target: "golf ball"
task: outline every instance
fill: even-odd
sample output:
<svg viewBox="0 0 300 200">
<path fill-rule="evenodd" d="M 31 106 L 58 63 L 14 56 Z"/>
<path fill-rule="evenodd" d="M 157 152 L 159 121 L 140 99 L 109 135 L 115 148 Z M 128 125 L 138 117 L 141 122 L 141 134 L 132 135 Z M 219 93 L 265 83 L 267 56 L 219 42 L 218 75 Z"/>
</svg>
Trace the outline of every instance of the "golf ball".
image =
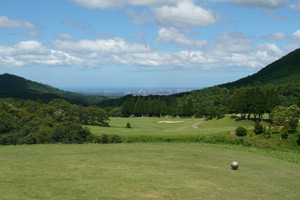
<svg viewBox="0 0 300 200">
<path fill-rule="evenodd" d="M 237 169 L 239 167 L 239 163 L 237 161 L 233 161 L 231 164 L 231 168 L 233 169 Z"/>
</svg>

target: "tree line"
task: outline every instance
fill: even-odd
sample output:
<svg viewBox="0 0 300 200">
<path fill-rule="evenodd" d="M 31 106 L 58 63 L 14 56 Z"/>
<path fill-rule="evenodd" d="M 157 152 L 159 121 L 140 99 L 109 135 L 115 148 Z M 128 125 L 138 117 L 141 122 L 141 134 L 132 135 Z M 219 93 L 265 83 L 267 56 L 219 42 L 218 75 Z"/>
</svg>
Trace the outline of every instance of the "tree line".
<svg viewBox="0 0 300 200">
<path fill-rule="evenodd" d="M 272 86 L 250 86 L 237 89 L 229 89 L 216 86 L 214 87 L 191 92 L 182 96 L 135 96 L 129 95 L 123 98 L 123 101 L 118 100 L 119 104 L 115 106 L 103 108 L 109 112 L 110 116 L 119 116 L 128 117 L 133 115 L 136 116 L 154 116 L 158 117 L 167 115 L 175 117 L 177 116 L 184 117 L 189 117 L 193 116 L 197 117 L 216 118 L 220 118 L 229 113 L 233 113 L 240 114 L 242 118 L 250 118 L 251 115 L 258 119 L 262 119 L 263 114 L 267 113 L 270 114 L 275 107 L 280 105 L 285 106 L 289 106 L 300 101 L 299 97 L 293 98 L 289 96 L 281 95 L 278 87 Z M 285 102 L 288 98 L 293 100 L 289 103 Z M 110 100 L 113 102 L 116 100 Z"/>
<path fill-rule="evenodd" d="M 7 99 L 0 99 L 0 144 L 26 144 L 49 143 L 81 143 L 86 142 L 89 140 L 95 140 L 99 141 L 99 138 L 95 138 L 87 128 L 83 128 L 82 125 L 108 126 L 109 117 L 106 111 L 94 105 L 86 107 L 78 105 L 71 104 L 64 100 L 60 99 L 55 99 L 47 104 L 39 101 Z"/>
</svg>

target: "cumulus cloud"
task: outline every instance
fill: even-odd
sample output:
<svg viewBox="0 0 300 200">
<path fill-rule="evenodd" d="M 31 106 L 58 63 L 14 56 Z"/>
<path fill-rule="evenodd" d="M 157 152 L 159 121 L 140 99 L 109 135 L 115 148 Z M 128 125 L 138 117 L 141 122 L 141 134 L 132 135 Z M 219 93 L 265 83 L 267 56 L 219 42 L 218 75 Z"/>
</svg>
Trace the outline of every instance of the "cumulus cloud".
<svg viewBox="0 0 300 200">
<path fill-rule="evenodd" d="M 22 28 L 26 28 L 31 29 L 36 28 L 35 25 L 27 21 L 17 20 L 9 19 L 8 17 L 4 16 L 0 16 L 0 29 L 7 29 Z"/>
<path fill-rule="evenodd" d="M 207 26 L 215 23 L 216 19 L 211 11 L 203 8 L 194 4 L 192 0 L 163 0 L 165 1 L 157 0 L 116 0 L 112 1 L 102 0 L 95 0 L 91 1 L 81 0 L 72 0 L 77 4 L 82 7 L 90 9 L 119 9 L 123 8 L 127 5 L 132 6 L 146 6 L 150 8 L 158 22 L 164 25 L 177 27 L 200 26 Z M 133 22 L 137 24 L 142 24 L 152 20 L 147 10 L 138 15 L 135 11 L 131 10 L 127 10 L 127 15 L 131 17 Z"/>
<path fill-rule="evenodd" d="M 239 6 L 253 7 L 269 9 L 276 9 L 284 6 L 290 0 L 213 0 L 211 1 L 226 2 L 231 2 Z"/>
<path fill-rule="evenodd" d="M 224 33 L 217 36 L 217 40 L 213 45 L 203 41 L 198 41 L 199 48 L 205 42 L 205 46 L 199 50 L 181 50 L 176 52 L 160 51 L 154 49 L 148 46 L 137 43 L 130 43 L 120 38 L 92 40 L 76 40 L 71 36 L 67 34 L 59 34 L 56 40 L 51 41 L 46 44 L 36 41 L 24 41 L 10 45 L 0 45 L 0 65 L 10 67 L 16 67 L 37 65 L 50 66 L 70 66 L 68 67 L 78 66 L 82 68 L 96 68 L 104 65 L 109 66 L 113 65 L 134 66 L 167 67 L 182 66 L 180 67 L 193 66 L 201 67 L 206 69 L 223 66 L 224 67 L 253 67 L 260 68 L 265 66 L 276 59 L 284 53 L 274 44 L 269 43 L 257 45 L 256 50 L 252 47 L 252 39 L 241 33 Z M 197 46 L 197 40 L 190 40 L 183 35 L 183 33 L 173 28 L 161 28 L 158 39 L 162 42 L 174 43 L 184 46 Z M 294 32 L 297 38 L 298 32 Z"/>
<path fill-rule="evenodd" d="M 176 45 L 182 46 L 191 47 L 201 48 L 207 44 L 208 43 L 204 40 L 191 40 L 185 37 L 185 35 L 181 32 L 174 28 L 160 28 L 158 32 L 158 38 L 154 41 L 161 43 L 170 43 Z"/>
<path fill-rule="evenodd" d="M 59 33 L 61 34 L 57 34 L 57 38 L 61 40 L 74 40 L 74 39 L 71 35 L 64 33 Z"/>
<path fill-rule="evenodd" d="M 147 11 L 149 10 L 144 9 L 142 13 L 136 13 L 134 10 L 130 9 L 125 13 L 131 18 L 131 21 L 136 24 L 146 24 L 146 23 L 151 21 L 153 20 L 149 12 Z"/>
<path fill-rule="evenodd" d="M 217 37 L 217 43 L 213 45 L 212 45 L 211 49 L 212 51 L 221 52 L 228 53 L 226 52 L 233 53 L 242 53 L 251 52 L 252 48 L 252 39 L 245 35 L 246 34 L 236 32 L 230 33 L 224 32 L 226 33 L 219 34 Z"/>
<path fill-rule="evenodd" d="M 290 5 L 290 8 L 294 10 L 300 10 L 300 1 L 299 1 L 295 3 Z"/>
<path fill-rule="evenodd" d="M 61 21 L 61 25 L 68 25 L 74 28 L 79 28 L 83 30 L 87 29 L 88 28 L 92 26 L 84 22 L 78 21 L 74 21 L 70 19 L 65 19 Z"/>
<path fill-rule="evenodd" d="M 294 38 L 295 37 L 299 38 L 300 40 L 300 30 L 299 30 L 293 33 Z"/>
<path fill-rule="evenodd" d="M 282 56 L 285 54 L 282 51 L 276 44 L 265 43 L 263 44 L 259 44 L 257 47 L 258 50 L 268 52 L 268 54 L 270 54 L 276 56 Z"/>
<path fill-rule="evenodd" d="M 58 50 L 62 50 L 68 52 L 80 52 L 78 53 L 86 52 L 107 53 L 122 53 L 145 52 L 150 51 L 150 47 L 148 46 L 143 45 L 139 44 L 133 44 L 127 43 L 124 39 L 118 38 L 113 38 L 115 39 L 99 40 L 82 40 L 78 41 L 72 40 L 62 40 L 60 39 L 50 42 L 51 47 Z"/>
<path fill-rule="evenodd" d="M 277 32 L 277 33 L 272 34 L 262 37 L 264 39 L 278 41 L 282 41 L 286 39 L 287 39 L 287 35 L 281 32 Z"/>
<path fill-rule="evenodd" d="M 285 5 L 289 0 L 235 0 L 233 1 L 237 4 L 246 6 L 251 7 L 258 7 L 272 9 L 279 8 Z"/>
<path fill-rule="evenodd" d="M 284 17 L 280 15 L 277 13 L 275 13 L 272 9 L 270 12 L 270 10 L 266 12 L 265 11 L 264 16 L 265 16 L 274 20 L 280 21 L 285 19 L 284 18 Z"/>
<path fill-rule="evenodd" d="M 36 41 L 23 41 L 13 45 L 8 45 L 0 46 L 0 64 L 5 66 L 12 67 L 16 67 L 36 65 L 57 66 L 62 66 L 79 65 L 84 62 L 80 59 L 75 57 L 61 51 L 59 51 L 48 49 L 41 43 Z"/>
<path fill-rule="evenodd" d="M 185 0 L 180 2 L 175 6 L 165 6 L 154 8 L 153 11 L 155 16 L 160 23 L 164 25 L 176 27 L 198 26 L 206 26 L 214 24 L 216 20 L 211 11 L 205 9 L 199 6 L 196 6 L 192 1 L 188 0 Z"/>
<path fill-rule="evenodd" d="M 71 0 L 74 2 L 78 5 L 85 8 L 90 9 L 118 9 L 122 8 L 127 5 L 136 6 L 142 6 L 157 7 L 165 5 L 175 5 L 182 0 L 163 0 L 165 1 L 159 0 L 115 0 L 111 1 L 107 0 L 94 0 L 90 1 L 82 0 Z"/>
<path fill-rule="evenodd" d="M 290 40 L 291 38 L 291 43 L 286 46 L 285 49 L 290 52 L 291 51 L 292 51 L 296 49 L 300 48 L 300 30 L 295 31 L 292 35 L 291 33 Z"/>
</svg>

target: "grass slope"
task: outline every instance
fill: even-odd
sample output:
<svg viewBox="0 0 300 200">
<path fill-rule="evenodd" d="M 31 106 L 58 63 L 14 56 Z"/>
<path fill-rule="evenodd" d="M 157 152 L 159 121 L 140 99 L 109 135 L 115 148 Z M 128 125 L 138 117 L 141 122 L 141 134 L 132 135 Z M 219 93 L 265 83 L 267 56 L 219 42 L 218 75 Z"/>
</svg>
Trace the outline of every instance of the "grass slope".
<svg viewBox="0 0 300 200">
<path fill-rule="evenodd" d="M 250 121 L 236 121 L 230 118 L 230 115 L 228 115 L 221 119 L 215 119 L 207 121 L 199 125 L 197 129 L 193 128 L 192 125 L 202 120 L 198 118 L 153 118 L 149 117 L 125 118 L 111 118 L 111 121 L 109 123 L 112 127 L 105 127 L 89 126 L 92 133 L 97 135 L 104 134 L 115 134 L 127 136 L 186 136 L 203 134 L 210 133 L 221 133 L 233 131 L 239 126 L 244 126 L 246 127 L 253 126 L 254 122 Z M 160 121 L 183 121 L 179 123 L 157 123 Z M 128 121 L 130 123 L 132 128 L 125 128 Z"/>
<path fill-rule="evenodd" d="M 277 159 L 270 153 L 255 149 L 233 146 L 198 144 L 111 144 L 105 145 L 87 144 L 85 145 L 44 145 L 0 146 L 0 193 L 1 199 L 190 199 L 299 199 L 300 181 L 299 183 L 300 164 Z M 235 171 L 230 169 L 230 164 L 234 159 L 240 162 L 240 169 Z M 292 156 L 299 162 L 299 154 L 285 153 L 284 157 Z"/>
</svg>

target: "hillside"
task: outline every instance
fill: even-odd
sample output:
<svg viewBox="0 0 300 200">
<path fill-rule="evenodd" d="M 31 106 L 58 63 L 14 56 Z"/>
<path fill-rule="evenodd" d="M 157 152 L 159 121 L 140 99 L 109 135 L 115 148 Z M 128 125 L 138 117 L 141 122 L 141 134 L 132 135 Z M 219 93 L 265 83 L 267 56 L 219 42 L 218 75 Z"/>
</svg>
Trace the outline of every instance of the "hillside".
<svg viewBox="0 0 300 200">
<path fill-rule="evenodd" d="M 24 78 L 10 74 L 4 74 L 0 76 L 0 98 L 8 98 L 8 97 L 25 99 L 36 100 L 41 100 L 45 102 L 48 102 L 56 98 L 61 98 L 66 100 L 72 103 L 84 105 L 96 104 L 103 100 L 108 99 L 108 97 L 99 96 L 85 95 L 80 94 L 72 92 L 68 92 L 43 84 L 28 80 Z"/>
<path fill-rule="evenodd" d="M 300 83 L 300 49 L 297 49 L 276 61 L 267 66 L 256 73 L 247 77 L 241 79 L 236 81 L 220 85 L 222 87 L 230 88 L 239 87 L 250 85 L 256 82 L 258 82 L 264 85 L 267 84 L 273 84 L 277 85 L 291 83 Z"/>
</svg>

